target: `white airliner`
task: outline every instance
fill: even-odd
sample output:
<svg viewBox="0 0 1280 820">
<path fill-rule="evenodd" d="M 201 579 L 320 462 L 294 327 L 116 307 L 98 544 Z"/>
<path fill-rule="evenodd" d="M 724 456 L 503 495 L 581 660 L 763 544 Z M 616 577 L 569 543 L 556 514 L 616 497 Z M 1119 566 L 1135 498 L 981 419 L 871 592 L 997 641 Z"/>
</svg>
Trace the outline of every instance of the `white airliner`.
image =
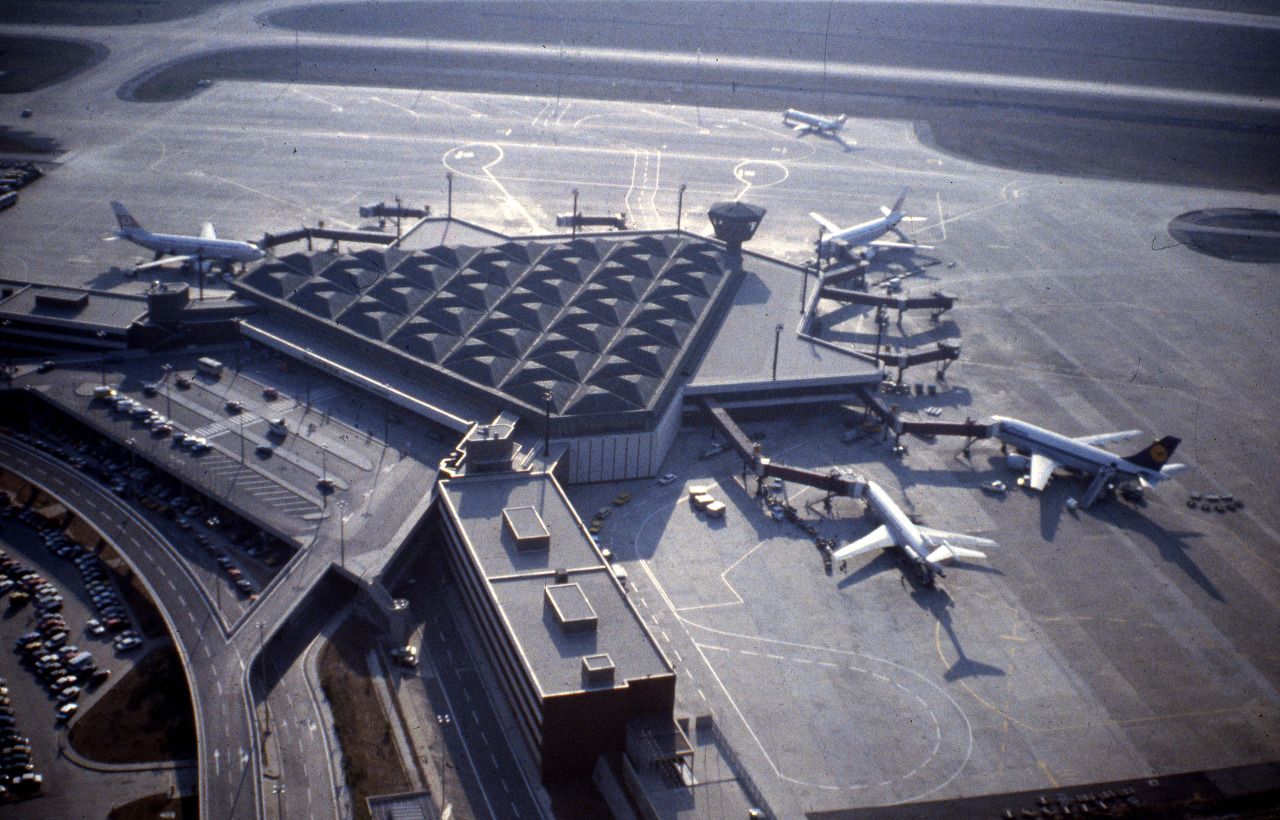
<svg viewBox="0 0 1280 820">
<path fill-rule="evenodd" d="M 855 495 L 863 497 L 882 523 L 869 534 L 835 551 L 831 557 L 840 561 L 875 550 L 899 547 L 921 570 L 926 583 L 932 583 L 932 575 L 944 576 L 941 564 L 958 559 L 981 559 L 987 556 L 977 548 L 993 548 L 998 546 L 994 541 L 974 536 L 931 529 L 916 525 L 877 483 L 867 480 L 856 485 Z"/>
<path fill-rule="evenodd" d="M 1019 452 L 1006 457 L 1012 468 L 1030 470 L 1026 484 L 1036 490 L 1043 490 L 1055 469 L 1066 468 L 1094 477 L 1078 506 L 1089 507 L 1109 485 L 1136 482 L 1145 487 L 1164 481 L 1185 469 L 1185 464 L 1167 463 L 1180 442 L 1179 437 L 1167 436 L 1154 442 L 1134 455 L 1124 457 L 1101 448 L 1100 444 L 1132 438 L 1140 434 L 1138 430 L 1071 438 L 1016 419 L 993 415 L 990 436 L 1000 439 L 1005 447 L 1012 446 Z"/>
<path fill-rule="evenodd" d="M 847 119 L 847 115 L 843 114 L 835 118 L 828 118 L 793 109 L 787 109 L 783 114 L 783 123 L 791 127 L 798 137 L 813 134 L 830 138 L 839 143 L 848 151 L 852 147 L 839 134 Z"/>
<path fill-rule="evenodd" d="M 902 221 L 914 221 L 919 218 L 905 217 L 901 211 L 909 190 L 904 188 L 892 208 L 881 206 L 882 216 L 847 228 L 841 228 L 814 211 L 808 215 L 821 225 L 826 232 L 819 246 L 819 254 L 824 259 L 836 257 L 847 252 L 861 259 L 871 259 L 877 250 L 886 248 L 909 249 L 930 248 L 907 239 L 896 226 Z M 901 242 L 885 241 L 879 238 L 892 231 L 902 238 Z"/>
<path fill-rule="evenodd" d="M 120 228 L 112 238 L 124 239 L 155 252 L 155 261 L 137 267 L 133 270 L 137 271 L 177 262 L 192 262 L 197 265 L 219 260 L 228 271 L 234 262 L 245 263 L 263 258 L 264 253 L 261 248 L 250 242 L 216 238 L 211 222 L 204 224 L 200 237 L 154 233 L 144 230 L 121 203 L 112 200 L 111 204 Z"/>
</svg>

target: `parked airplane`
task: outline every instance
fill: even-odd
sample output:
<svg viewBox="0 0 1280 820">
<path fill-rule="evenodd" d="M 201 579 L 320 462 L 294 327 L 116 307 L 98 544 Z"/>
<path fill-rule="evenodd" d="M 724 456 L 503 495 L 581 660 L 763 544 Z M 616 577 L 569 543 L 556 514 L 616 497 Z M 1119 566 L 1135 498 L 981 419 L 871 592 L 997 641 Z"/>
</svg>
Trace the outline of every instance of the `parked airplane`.
<svg viewBox="0 0 1280 820">
<path fill-rule="evenodd" d="M 863 480 L 854 494 L 864 499 L 882 523 L 868 535 L 835 551 L 831 558 L 841 561 L 874 550 L 898 547 L 920 568 L 925 582 L 931 584 L 934 575 L 945 577 L 941 564 L 960 558 L 979 559 L 987 556 L 976 548 L 992 548 L 998 546 L 994 541 L 979 537 L 936 530 L 916 525 L 877 483 Z"/>
<path fill-rule="evenodd" d="M 852 148 L 839 134 L 847 119 L 847 114 L 842 114 L 836 118 L 828 118 L 793 109 L 787 109 L 783 114 L 783 123 L 791 127 L 797 136 L 804 136 L 811 133 L 830 138 L 839 143 L 848 151 Z"/>
<path fill-rule="evenodd" d="M 220 261 L 226 270 L 230 270 L 234 262 L 245 263 L 263 258 L 264 253 L 261 248 L 250 242 L 217 238 L 210 223 L 204 224 L 200 237 L 152 233 L 142 228 L 121 203 L 112 200 L 111 206 L 117 218 L 119 229 L 112 239 L 124 239 L 155 252 L 155 261 L 134 268 L 134 272 L 177 262 L 192 262 L 199 266 L 209 262 Z"/>
<path fill-rule="evenodd" d="M 1094 477 L 1078 506 L 1089 507 L 1110 484 L 1137 482 L 1146 487 L 1165 480 L 1183 470 L 1186 465 L 1167 463 L 1180 442 L 1178 437 L 1166 436 L 1131 456 L 1123 457 L 1101 448 L 1100 444 L 1132 438 L 1141 432 L 1136 430 L 1072 438 L 1012 418 L 992 416 L 991 436 L 1000 439 L 1005 448 L 1012 446 L 1019 452 L 1006 457 L 1010 465 L 1016 469 L 1030 469 L 1026 483 L 1034 490 L 1043 490 L 1055 469 L 1066 468 Z"/>
<path fill-rule="evenodd" d="M 889 248 L 912 249 L 927 248 L 931 246 L 920 245 L 908 239 L 897 227 L 902 220 L 913 221 L 917 218 L 904 217 L 902 210 L 908 191 L 905 187 L 891 209 L 881 205 L 882 216 L 847 228 L 841 228 L 816 212 L 810 212 L 810 217 L 820 224 L 826 232 L 819 245 L 819 255 L 825 259 L 848 253 L 857 258 L 871 259 L 878 249 Z M 904 241 L 898 242 L 880 240 L 880 236 L 890 232 L 897 234 Z"/>
</svg>

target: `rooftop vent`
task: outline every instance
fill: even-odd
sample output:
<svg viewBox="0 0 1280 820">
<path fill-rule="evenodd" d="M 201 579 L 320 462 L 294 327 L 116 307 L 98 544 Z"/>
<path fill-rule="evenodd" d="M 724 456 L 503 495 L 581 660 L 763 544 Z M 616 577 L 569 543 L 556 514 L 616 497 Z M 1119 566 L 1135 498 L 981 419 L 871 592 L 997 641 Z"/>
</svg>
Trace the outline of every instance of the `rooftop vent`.
<svg viewBox="0 0 1280 820">
<path fill-rule="evenodd" d="M 35 297 L 35 303 L 39 307 L 68 310 L 78 310 L 84 308 L 89 303 L 89 294 L 85 292 L 58 288 L 50 288 L 38 292 Z"/>
<path fill-rule="evenodd" d="M 578 583 L 561 583 L 545 586 L 545 598 L 563 632 L 569 634 L 595 631 L 598 623 L 597 615 Z"/>
<path fill-rule="evenodd" d="M 614 679 L 615 667 L 609 655 L 602 653 L 584 656 L 582 660 L 582 673 L 584 681 L 589 684 L 612 683 Z"/>
<path fill-rule="evenodd" d="M 530 506 L 504 508 L 502 514 L 506 530 L 514 540 L 518 551 L 549 550 L 550 534 L 538 511 Z"/>
</svg>

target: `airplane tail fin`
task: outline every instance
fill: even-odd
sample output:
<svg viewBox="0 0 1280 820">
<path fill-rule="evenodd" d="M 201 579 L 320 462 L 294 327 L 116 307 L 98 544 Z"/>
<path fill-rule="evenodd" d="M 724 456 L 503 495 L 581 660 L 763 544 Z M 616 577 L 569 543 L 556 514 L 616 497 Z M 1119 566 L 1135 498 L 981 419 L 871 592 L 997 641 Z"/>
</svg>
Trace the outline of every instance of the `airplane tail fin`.
<svg viewBox="0 0 1280 820">
<path fill-rule="evenodd" d="M 1126 458 L 1127 461 L 1140 467 L 1159 471 L 1164 467 L 1180 443 L 1180 439 L 1173 436 L 1166 436 L 1153 443 L 1139 452 Z"/>
<path fill-rule="evenodd" d="M 141 226 L 121 203 L 113 200 L 110 204 L 119 224 L 120 230 L 125 231 L 132 229 L 141 230 Z"/>
<path fill-rule="evenodd" d="M 891 212 L 900 213 L 909 192 L 909 188 L 904 188 L 901 192 L 898 198 L 892 207 Z"/>
</svg>

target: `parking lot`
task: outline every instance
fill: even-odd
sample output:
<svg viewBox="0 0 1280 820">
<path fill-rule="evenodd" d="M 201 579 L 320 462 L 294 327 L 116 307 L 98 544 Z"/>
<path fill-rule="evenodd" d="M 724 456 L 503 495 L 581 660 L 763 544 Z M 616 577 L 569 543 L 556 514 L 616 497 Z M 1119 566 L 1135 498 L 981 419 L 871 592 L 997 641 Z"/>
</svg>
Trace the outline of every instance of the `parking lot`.
<svg viewBox="0 0 1280 820">
<path fill-rule="evenodd" d="M 0 632 L 0 677 L 5 678 L 8 691 L 0 702 L 11 717 L 0 716 L 0 766 L 10 782 L 1 784 L 14 796 L 21 797 L 25 789 L 52 792 L 66 787 L 62 779 L 72 768 L 61 755 L 63 732 L 79 712 L 91 708 L 107 681 L 122 674 L 152 644 L 165 638 L 147 638 L 135 628 L 136 619 L 111 570 L 92 551 L 77 543 L 65 532 L 32 511 L 5 504 L 0 532 L 0 588 L 4 588 Z M 27 782 L 15 780 L 30 772 Z"/>
</svg>

